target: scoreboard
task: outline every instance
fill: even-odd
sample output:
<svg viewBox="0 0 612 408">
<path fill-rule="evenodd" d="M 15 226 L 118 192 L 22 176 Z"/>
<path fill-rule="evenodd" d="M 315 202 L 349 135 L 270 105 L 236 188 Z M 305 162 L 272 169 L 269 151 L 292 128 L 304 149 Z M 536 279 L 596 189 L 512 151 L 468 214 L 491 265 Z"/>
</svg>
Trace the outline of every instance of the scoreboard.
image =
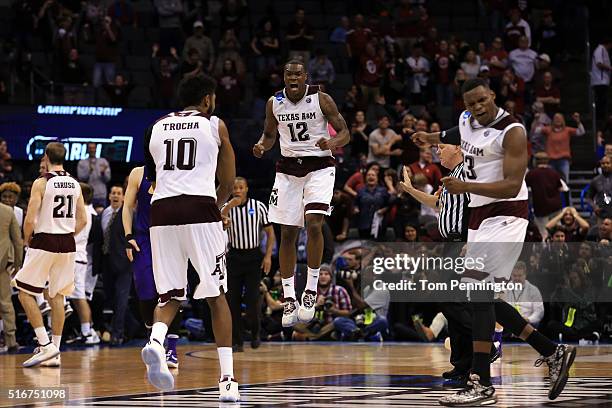
<svg viewBox="0 0 612 408">
<path fill-rule="evenodd" d="M 36 106 L 0 106 L 0 136 L 6 140 L 11 154 L 15 160 L 37 160 L 44 155 L 45 145 L 51 141 L 58 141 L 65 144 L 67 152 L 66 160 L 74 161 L 88 157 L 87 144 L 93 142 L 98 144 L 97 157 L 101 156 L 116 162 L 144 162 L 143 142 L 145 129 L 157 119 L 167 114 L 169 110 L 132 109 L 105 107 L 46 105 Z"/>
</svg>

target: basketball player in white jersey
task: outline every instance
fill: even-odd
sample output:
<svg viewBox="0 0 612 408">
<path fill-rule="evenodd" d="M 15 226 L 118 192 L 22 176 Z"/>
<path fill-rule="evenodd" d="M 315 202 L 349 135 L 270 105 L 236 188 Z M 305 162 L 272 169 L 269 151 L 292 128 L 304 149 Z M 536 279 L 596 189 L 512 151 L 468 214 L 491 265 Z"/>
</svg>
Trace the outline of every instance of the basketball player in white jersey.
<svg viewBox="0 0 612 408">
<path fill-rule="evenodd" d="M 154 322 L 149 343 L 142 350 L 142 359 L 146 363 L 149 382 L 161 390 L 171 390 L 174 385 L 174 378 L 168 369 L 163 341 L 181 302 L 186 299 L 188 261 L 192 263 L 199 276 L 200 282 L 192 294 L 195 299 L 206 298 L 210 306 L 221 371 L 219 387 L 221 401 L 236 402 L 240 397 L 233 371 L 231 314 L 224 294 L 227 289 L 226 266 L 226 237 L 219 208 L 230 197 L 235 177 L 235 159 L 225 122 L 210 114 L 214 111 L 216 82 L 210 77 L 199 76 L 183 80 L 179 86 L 179 96 L 186 109 L 160 118 L 145 133 L 145 162 L 147 177 L 154 190 L 151 202 L 151 221 L 150 234 L 153 264 L 153 273 L 159 301 L 154 313 Z M 215 175 L 220 186 L 215 189 Z"/>
<path fill-rule="evenodd" d="M 418 132 L 413 135 L 413 139 L 419 146 L 442 143 L 461 145 L 464 157 L 465 181 L 452 177 L 442 178 L 445 188 L 452 194 L 469 193 L 471 198 L 468 231 L 467 257 L 484 259 L 484 268 L 477 270 L 466 270 L 462 277 L 463 282 L 476 282 L 507 281 L 520 255 L 528 224 L 528 194 L 524 179 L 527 168 L 527 140 L 525 128 L 517 120 L 495 104 L 495 95 L 484 80 L 477 78 L 466 81 L 461 89 L 466 110 L 460 117 L 458 126 L 443 132 L 432 133 Z M 548 396 L 551 400 L 556 399 L 566 385 L 576 352 L 576 347 L 554 343 L 540 333 L 523 318 L 517 310 L 503 300 L 496 298 L 493 291 L 475 290 L 468 293 L 473 311 L 473 364 L 467 388 L 455 394 L 441 399 L 439 404 L 447 406 L 478 406 L 496 403 L 495 390 L 491 384 L 489 354 L 496 321 L 515 335 L 528 343 L 543 356 L 536 361 L 536 367 L 545 362 L 549 368 L 550 387 Z"/>
<path fill-rule="evenodd" d="M 322 223 L 325 215 L 329 215 L 335 180 L 335 161 L 331 153 L 337 148 L 346 145 L 351 139 L 345 122 L 332 98 L 327 94 L 319 91 L 318 86 L 306 85 L 307 73 L 303 62 L 293 60 L 284 65 L 285 88 L 270 98 L 267 103 L 263 135 L 253 149 L 254 156 L 260 158 L 275 145 L 278 131 L 282 157 L 276 165 L 277 172 L 269 203 L 269 221 L 281 224 L 281 238 L 279 254 L 284 297 L 284 307 L 282 321 L 284 327 L 294 326 L 298 321 L 309 322 L 314 317 L 318 277 L 323 251 Z M 301 304 L 296 300 L 294 278 L 296 262 L 296 241 L 300 230 L 304 225 L 305 220 L 307 231 L 307 257 L 308 271 L 306 287 L 302 295 Z M 328 130 L 328 121 L 338 134 L 331 140 Z"/>
<path fill-rule="evenodd" d="M 64 322 L 64 296 L 71 295 L 74 289 L 75 267 L 75 236 L 84 228 L 87 222 L 86 212 L 79 183 L 64 170 L 63 166 L 66 150 L 62 143 L 52 142 L 46 146 L 45 155 L 49 170 L 33 183 L 24 226 L 24 241 L 28 247 L 22 269 L 18 272 L 11 283 L 19 290 L 19 299 L 34 330 L 39 346 L 35 351 L 33 356 L 23 363 L 23 367 L 32 367 L 58 356 Z M 35 296 L 44 292 L 51 306 L 52 328 L 52 341 L 49 340 Z M 44 288 L 48 281 L 48 289 Z"/>
</svg>

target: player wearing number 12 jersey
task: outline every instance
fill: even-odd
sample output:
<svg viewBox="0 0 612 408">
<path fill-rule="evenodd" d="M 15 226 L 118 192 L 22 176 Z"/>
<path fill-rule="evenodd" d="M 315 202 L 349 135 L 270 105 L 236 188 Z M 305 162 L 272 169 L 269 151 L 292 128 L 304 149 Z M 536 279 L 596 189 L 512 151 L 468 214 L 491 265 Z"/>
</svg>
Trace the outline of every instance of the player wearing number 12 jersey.
<svg viewBox="0 0 612 408">
<path fill-rule="evenodd" d="M 78 234 L 87 224 L 86 211 L 79 183 L 64 170 L 63 166 L 66 150 L 62 143 L 52 142 L 46 146 L 45 157 L 48 171 L 33 183 L 24 226 L 25 243 L 29 246 L 22 269 L 18 272 L 11 284 L 19 289 L 19 299 L 33 328 L 39 344 L 32 357 L 23 363 L 23 367 L 32 367 L 58 356 L 64 322 L 64 296 L 70 296 L 74 289 L 76 246 L 74 235 Z M 52 327 L 52 341 L 49 340 L 35 296 L 46 292 L 51 307 Z M 48 289 L 44 288 L 48 281 Z"/>
<path fill-rule="evenodd" d="M 335 180 L 335 162 L 331 152 L 336 148 L 346 145 L 350 140 L 349 131 L 332 98 L 315 86 L 306 84 L 307 74 L 303 61 L 292 60 L 285 64 L 284 71 L 285 88 L 277 93 L 268 100 L 263 135 L 253 149 L 254 156 L 260 157 L 275 144 L 278 131 L 280 138 L 281 157 L 276 166 L 276 177 L 269 203 L 269 221 L 281 224 L 280 267 L 285 300 L 282 321 L 284 327 L 294 326 L 298 321 L 309 322 L 314 315 L 318 277 L 323 250 L 322 222 L 325 215 L 329 215 Z M 302 297 L 301 306 L 296 300 L 294 278 L 294 271 L 296 263 L 296 241 L 300 228 L 304 227 L 305 220 L 307 231 L 307 255 L 308 273 L 306 287 Z M 338 134 L 331 140 L 328 131 L 328 121 Z"/>
</svg>

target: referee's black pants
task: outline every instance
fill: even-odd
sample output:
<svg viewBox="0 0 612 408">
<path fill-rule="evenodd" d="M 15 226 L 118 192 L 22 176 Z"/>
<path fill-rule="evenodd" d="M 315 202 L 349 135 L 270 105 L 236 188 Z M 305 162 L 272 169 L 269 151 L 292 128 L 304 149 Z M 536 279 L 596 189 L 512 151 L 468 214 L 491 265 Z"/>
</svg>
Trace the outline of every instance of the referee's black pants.
<svg viewBox="0 0 612 408">
<path fill-rule="evenodd" d="M 260 331 L 260 322 L 261 294 L 259 288 L 262 276 L 261 265 L 264 256 L 258 248 L 242 250 L 238 249 L 230 248 L 227 255 L 228 290 L 226 294 L 231 312 L 232 318 L 232 341 L 233 345 L 243 345 L 242 332 L 242 325 L 241 306 L 243 299 L 243 287 L 244 289 L 244 302 L 246 305 L 246 321 L 251 331 L 252 339 L 258 338 Z"/>
<path fill-rule="evenodd" d="M 457 371 L 468 373 L 472 365 L 473 348 L 472 337 L 472 311 L 467 299 L 459 299 L 456 301 L 438 303 L 440 311 L 444 314 L 448 322 L 448 329 L 451 346 L 450 362 Z M 460 240 L 455 237 L 455 239 L 448 239 L 444 249 L 444 256 L 457 257 L 463 244 Z M 451 277 L 456 278 L 456 276 Z"/>
</svg>

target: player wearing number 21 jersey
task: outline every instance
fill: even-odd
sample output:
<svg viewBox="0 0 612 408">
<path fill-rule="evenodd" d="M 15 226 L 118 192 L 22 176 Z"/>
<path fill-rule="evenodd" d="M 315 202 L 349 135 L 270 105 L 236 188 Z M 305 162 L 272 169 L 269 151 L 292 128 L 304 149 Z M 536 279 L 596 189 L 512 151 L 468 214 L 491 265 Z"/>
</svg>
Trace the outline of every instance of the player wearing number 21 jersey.
<svg viewBox="0 0 612 408">
<path fill-rule="evenodd" d="M 318 86 L 306 85 L 307 75 L 303 61 L 292 60 L 285 64 L 284 71 L 285 88 L 274 95 L 267 102 L 263 136 L 253 148 L 254 156 L 260 157 L 275 144 L 278 131 L 282 157 L 276 165 L 277 172 L 269 203 L 269 221 L 281 224 L 280 265 L 285 300 L 282 322 L 285 327 L 293 326 L 298 321 L 307 322 L 313 319 L 319 270 L 323 249 L 322 224 L 324 216 L 329 214 L 335 179 L 335 162 L 331 152 L 337 147 L 343 146 L 351 140 L 345 121 L 339 113 L 336 104 L 330 96 L 320 91 Z M 307 231 L 307 252 L 308 274 L 306 288 L 302 296 L 301 306 L 296 300 L 294 281 L 294 272 L 296 261 L 296 241 L 300 228 L 304 227 L 305 220 Z M 336 138 L 330 139 L 328 131 L 328 121 L 337 132 Z"/>
<path fill-rule="evenodd" d="M 84 228 L 87 222 L 86 211 L 79 183 L 64 170 L 63 166 L 66 150 L 62 143 L 52 142 L 46 146 L 45 159 L 49 170 L 33 183 L 27 213 L 24 224 L 25 243 L 29 246 L 22 269 L 18 272 L 11 284 L 19 289 L 19 299 L 33 328 L 39 344 L 32 357 L 23 363 L 23 367 L 32 367 L 58 356 L 64 322 L 64 296 L 70 296 L 74 289 L 76 247 L 74 236 Z M 48 290 L 48 297 L 54 317 L 52 323 L 53 342 L 49 340 L 35 296 L 43 293 Z M 48 289 L 44 288 L 48 281 Z"/>
</svg>

